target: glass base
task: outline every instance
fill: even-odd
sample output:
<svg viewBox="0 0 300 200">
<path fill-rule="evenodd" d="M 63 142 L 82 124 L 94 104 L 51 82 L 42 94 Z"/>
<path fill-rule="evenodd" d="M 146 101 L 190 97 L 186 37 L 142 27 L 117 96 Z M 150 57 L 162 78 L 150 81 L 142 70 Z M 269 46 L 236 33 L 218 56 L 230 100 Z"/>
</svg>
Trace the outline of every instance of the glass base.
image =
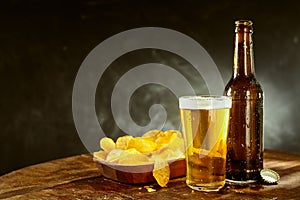
<svg viewBox="0 0 300 200">
<path fill-rule="evenodd" d="M 220 190 L 223 186 L 217 187 L 208 187 L 194 186 L 189 185 L 187 186 L 194 190 L 198 191 L 211 192 L 216 192 Z"/>
<path fill-rule="evenodd" d="M 222 187 L 223 189 L 223 185 L 215 186 L 210 186 L 190 185 L 187 184 L 187 186 L 194 190 L 198 191 L 211 192 L 216 192 L 220 190 Z"/>
</svg>

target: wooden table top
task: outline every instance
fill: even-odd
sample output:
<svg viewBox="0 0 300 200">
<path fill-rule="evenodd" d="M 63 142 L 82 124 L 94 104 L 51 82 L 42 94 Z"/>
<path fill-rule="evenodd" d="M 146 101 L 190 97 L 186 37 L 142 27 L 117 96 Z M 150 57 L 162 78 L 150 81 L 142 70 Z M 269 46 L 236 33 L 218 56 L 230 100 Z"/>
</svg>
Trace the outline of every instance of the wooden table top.
<svg viewBox="0 0 300 200">
<path fill-rule="evenodd" d="M 133 199 L 228 199 L 232 200 L 237 199 L 269 199 L 273 200 L 278 199 L 300 199 L 300 155 L 275 151 L 265 151 L 264 156 L 264 167 L 275 170 L 280 174 L 281 178 L 277 185 L 254 185 L 243 188 L 232 188 L 228 186 L 218 192 L 210 193 L 193 191 L 186 186 L 184 177 L 171 180 L 166 188 L 160 188 L 156 183 L 145 185 L 132 185 L 116 182 L 103 177 L 96 165 L 92 160 L 92 156 L 88 154 L 80 155 L 56 160 L 27 167 L 7 174 L 0 177 L 0 199 L 96 199 L 124 199 L 128 200 Z"/>
</svg>

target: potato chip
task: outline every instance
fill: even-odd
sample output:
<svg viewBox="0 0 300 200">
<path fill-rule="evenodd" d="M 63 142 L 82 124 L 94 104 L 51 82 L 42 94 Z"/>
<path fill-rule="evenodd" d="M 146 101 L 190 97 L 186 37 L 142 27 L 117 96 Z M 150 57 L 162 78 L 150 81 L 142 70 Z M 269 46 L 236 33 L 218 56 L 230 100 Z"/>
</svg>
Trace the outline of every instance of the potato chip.
<svg viewBox="0 0 300 200">
<path fill-rule="evenodd" d="M 128 148 L 134 148 L 138 151 L 142 153 L 150 153 L 157 149 L 156 148 L 157 144 L 151 141 L 140 137 L 138 137 L 131 139 L 128 143 Z"/>
<path fill-rule="evenodd" d="M 165 149 L 158 154 L 158 155 L 161 159 L 168 160 L 177 159 L 179 157 L 176 153 L 176 152 L 172 150 L 167 148 L 168 149 Z M 154 155 L 153 155 L 153 157 L 158 157 Z"/>
<path fill-rule="evenodd" d="M 174 133 L 173 133 L 170 138 L 169 143 L 168 142 L 167 147 L 175 151 L 176 149 L 180 149 L 180 150 L 184 151 L 184 143 L 183 138 L 179 137 L 178 134 Z"/>
<path fill-rule="evenodd" d="M 173 150 L 180 148 L 183 150 L 184 146 L 184 142 L 179 132 L 174 130 L 170 130 L 172 131 L 166 131 L 157 138 L 155 142 L 157 143 L 157 149 L 169 148 Z"/>
<path fill-rule="evenodd" d="M 96 159 L 101 160 L 106 160 L 107 152 L 101 150 L 97 152 L 92 153 L 94 154 L 93 155 Z"/>
<path fill-rule="evenodd" d="M 165 133 L 160 134 L 155 141 L 156 145 L 157 143 L 157 148 L 158 150 L 164 148 L 170 141 L 170 135 L 169 135 L 164 132 Z"/>
<path fill-rule="evenodd" d="M 132 164 L 136 165 L 149 163 L 149 159 L 146 155 L 139 152 L 135 149 L 129 149 L 122 152 L 118 161 L 119 164 Z"/>
<path fill-rule="evenodd" d="M 149 192 L 155 192 L 157 190 L 155 189 L 154 189 L 150 186 L 144 186 L 144 187 L 147 191 L 147 192 L 151 193 Z"/>
<path fill-rule="evenodd" d="M 119 137 L 116 142 L 116 148 L 124 150 L 128 149 L 128 145 L 129 141 L 134 137 L 127 135 L 125 136 Z"/>
<path fill-rule="evenodd" d="M 154 142 L 155 142 L 155 141 L 160 134 L 162 134 L 164 133 L 160 130 L 151 130 L 147 132 L 142 136 L 142 138 L 150 140 Z"/>
<path fill-rule="evenodd" d="M 160 151 L 156 151 L 158 152 L 153 153 L 150 159 L 152 161 L 154 161 L 159 158 L 162 159 L 169 160 L 167 161 L 172 160 L 176 160 L 180 159 L 185 158 L 185 157 L 184 153 L 180 150 L 178 149 L 174 150 L 167 148 L 164 149 Z"/>
<path fill-rule="evenodd" d="M 106 157 L 106 161 L 108 162 L 117 163 L 119 159 L 121 156 L 121 155 L 124 151 L 125 150 L 118 149 L 114 149 L 108 153 Z"/>
<path fill-rule="evenodd" d="M 157 151 L 153 153 L 152 154 L 150 160 L 154 162 L 156 161 L 154 160 L 161 159 L 168 160 L 172 158 L 172 157 L 176 157 L 175 153 L 171 150 L 169 149 L 165 149 L 161 151 Z"/>
<path fill-rule="evenodd" d="M 182 138 L 182 135 L 179 131 L 175 130 L 168 130 L 164 132 L 166 133 L 165 134 L 169 135 L 178 134 L 176 135 L 180 138 Z"/>
<path fill-rule="evenodd" d="M 104 151 L 109 152 L 113 150 L 114 148 L 115 150 L 115 144 L 114 142 L 111 138 L 105 137 L 101 139 L 100 142 L 100 146 Z"/>
<path fill-rule="evenodd" d="M 169 181 L 170 175 L 170 169 L 167 161 L 162 159 L 156 159 L 154 163 L 153 175 L 157 182 L 161 187 L 165 187 Z"/>
<path fill-rule="evenodd" d="M 180 159 L 185 158 L 185 151 L 182 149 L 176 149 L 174 152 L 174 153 L 177 157 L 177 159 Z"/>
<path fill-rule="evenodd" d="M 132 154 L 142 154 L 142 153 L 138 151 L 134 148 L 130 148 L 126 150 L 125 150 L 122 155 L 124 154 L 125 155 L 129 153 Z"/>
</svg>

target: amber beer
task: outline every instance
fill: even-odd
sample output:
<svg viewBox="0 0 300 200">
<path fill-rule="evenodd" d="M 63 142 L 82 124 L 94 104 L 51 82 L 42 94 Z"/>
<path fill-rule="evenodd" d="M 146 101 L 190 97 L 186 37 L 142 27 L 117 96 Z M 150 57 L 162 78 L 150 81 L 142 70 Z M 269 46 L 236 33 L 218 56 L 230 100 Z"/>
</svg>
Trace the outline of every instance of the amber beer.
<svg viewBox="0 0 300 200">
<path fill-rule="evenodd" d="M 235 38 L 235 46 L 234 55 L 233 74 L 231 79 L 225 89 L 225 95 L 232 97 L 232 108 L 230 113 L 230 117 L 227 149 L 227 173 L 226 178 L 231 183 L 236 183 L 240 184 L 254 182 L 260 179 L 260 171 L 263 167 L 263 91 L 260 85 L 255 78 L 253 54 L 253 47 L 252 34 L 253 30 L 251 21 L 244 20 L 242 21 L 236 21 Z"/>
<path fill-rule="evenodd" d="M 186 182 L 189 187 L 196 190 L 205 191 L 217 191 L 225 185 L 225 176 L 226 170 L 225 166 L 226 156 L 226 144 L 229 116 L 229 110 L 231 106 L 231 98 L 220 96 L 198 96 L 196 97 L 181 97 L 179 100 L 180 114 L 182 126 L 182 130 L 184 138 L 186 150 L 186 157 L 187 169 Z"/>
</svg>

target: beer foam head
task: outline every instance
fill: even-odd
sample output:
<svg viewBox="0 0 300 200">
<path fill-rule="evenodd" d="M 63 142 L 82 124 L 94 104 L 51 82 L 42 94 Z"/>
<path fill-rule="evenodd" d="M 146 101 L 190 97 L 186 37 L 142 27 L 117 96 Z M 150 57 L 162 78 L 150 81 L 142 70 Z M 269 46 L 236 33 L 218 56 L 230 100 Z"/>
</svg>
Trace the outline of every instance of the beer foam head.
<svg viewBox="0 0 300 200">
<path fill-rule="evenodd" d="M 197 109 L 203 109 L 207 110 L 214 109 L 218 109 L 231 108 L 232 104 L 232 100 L 231 97 L 223 96 L 184 96 L 179 98 L 179 108 L 182 109 L 192 109 L 190 110 Z"/>
</svg>

